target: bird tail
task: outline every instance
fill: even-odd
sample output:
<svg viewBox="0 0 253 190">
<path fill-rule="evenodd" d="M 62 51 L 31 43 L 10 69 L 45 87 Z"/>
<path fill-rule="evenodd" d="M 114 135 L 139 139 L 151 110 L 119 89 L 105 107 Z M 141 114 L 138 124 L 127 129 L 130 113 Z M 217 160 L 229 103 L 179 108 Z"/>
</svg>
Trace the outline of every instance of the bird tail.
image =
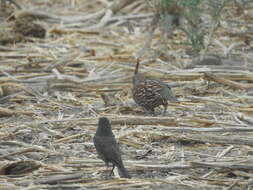
<svg viewBox="0 0 253 190">
<path fill-rule="evenodd" d="M 135 75 L 138 73 L 139 65 L 140 61 L 138 57 L 137 60 L 137 64 L 136 62 L 135 73 L 134 71 Z"/>
<path fill-rule="evenodd" d="M 123 164 L 124 163 L 121 164 L 117 166 L 119 173 L 120 177 L 125 178 L 131 178 L 131 177 L 126 169 Z"/>
</svg>

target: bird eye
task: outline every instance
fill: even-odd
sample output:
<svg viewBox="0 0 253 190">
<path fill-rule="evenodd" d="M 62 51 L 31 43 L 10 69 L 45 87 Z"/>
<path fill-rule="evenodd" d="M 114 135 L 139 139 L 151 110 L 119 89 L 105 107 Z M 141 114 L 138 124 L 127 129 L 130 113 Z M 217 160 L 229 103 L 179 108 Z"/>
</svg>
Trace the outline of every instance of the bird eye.
<svg viewBox="0 0 253 190">
<path fill-rule="evenodd" d="M 167 87 L 171 90 L 171 88 L 167 83 Z"/>
</svg>

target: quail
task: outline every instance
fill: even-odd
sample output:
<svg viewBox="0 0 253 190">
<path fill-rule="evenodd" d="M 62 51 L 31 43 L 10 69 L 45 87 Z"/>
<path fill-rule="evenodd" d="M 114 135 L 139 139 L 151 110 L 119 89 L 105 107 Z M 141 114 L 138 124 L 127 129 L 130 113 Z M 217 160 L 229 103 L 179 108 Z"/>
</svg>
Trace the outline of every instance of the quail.
<svg viewBox="0 0 253 190">
<path fill-rule="evenodd" d="M 118 169 L 120 177 L 126 178 L 130 178 L 130 176 L 128 172 L 124 166 L 121 156 L 121 153 L 119 147 L 117 143 L 114 135 L 112 131 L 110 122 L 109 121 L 106 117 L 103 117 L 99 118 L 98 126 L 94 137 L 93 140 L 96 150 L 100 158 L 104 161 L 107 166 L 111 163 L 112 163 L 113 167 L 110 174 L 111 175 L 115 167 L 115 165 Z"/>
<path fill-rule="evenodd" d="M 145 111 L 149 113 L 154 114 L 154 109 L 162 104 L 164 108 L 163 115 L 165 115 L 167 110 L 168 104 L 168 100 L 171 102 L 178 102 L 178 101 L 173 94 L 170 86 L 167 84 L 157 79 L 150 78 L 145 76 L 145 75 L 138 73 L 139 65 L 140 62 L 138 58 L 133 78 L 133 87 L 132 91 L 133 95 L 133 98 L 137 105 L 141 106 Z"/>
</svg>

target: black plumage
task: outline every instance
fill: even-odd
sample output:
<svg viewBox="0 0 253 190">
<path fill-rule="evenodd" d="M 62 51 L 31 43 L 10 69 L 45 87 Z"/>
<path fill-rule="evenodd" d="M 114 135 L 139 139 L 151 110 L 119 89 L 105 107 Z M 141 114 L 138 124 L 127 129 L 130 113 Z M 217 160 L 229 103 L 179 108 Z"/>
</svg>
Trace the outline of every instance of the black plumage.
<svg viewBox="0 0 253 190">
<path fill-rule="evenodd" d="M 94 144 L 96 149 L 99 156 L 105 163 L 108 167 L 109 162 L 113 164 L 112 172 L 115 167 L 115 165 L 118 169 L 120 177 L 126 178 L 130 178 L 130 176 L 128 172 L 124 166 L 121 156 L 121 153 L 119 147 L 117 143 L 114 135 L 111 129 L 111 125 L 108 119 L 104 117 L 100 118 L 99 119 L 97 130 L 93 139 Z"/>
<path fill-rule="evenodd" d="M 168 104 L 168 100 L 172 102 L 178 102 L 178 101 L 173 94 L 171 89 L 169 85 L 157 79 L 150 78 L 145 76 L 142 74 L 138 73 L 139 64 L 139 60 L 137 60 L 135 71 L 133 78 L 133 88 L 132 93 L 133 91 L 133 97 L 134 101 L 146 111 L 150 113 L 154 114 L 154 109 L 159 106 L 162 105 L 164 106 L 164 110 L 163 114 L 165 115 L 167 110 Z"/>
</svg>

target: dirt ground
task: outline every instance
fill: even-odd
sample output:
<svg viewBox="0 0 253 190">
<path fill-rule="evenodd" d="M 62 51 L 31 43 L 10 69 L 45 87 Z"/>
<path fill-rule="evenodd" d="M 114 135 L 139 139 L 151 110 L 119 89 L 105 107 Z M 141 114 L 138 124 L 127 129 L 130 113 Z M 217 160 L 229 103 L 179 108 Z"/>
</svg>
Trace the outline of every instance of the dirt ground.
<svg viewBox="0 0 253 190">
<path fill-rule="evenodd" d="M 217 63 L 203 62 L 196 62 L 196 58 L 188 54 L 189 47 L 181 43 L 186 38 L 181 31 L 174 29 L 172 38 L 166 39 L 157 27 L 149 48 L 143 48 L 149 39 L 148 29 L 154 14 L 145 0 L 129 1 L 129 5 L 115 11 L 108 11 L 114 1 L 104 0 L 21 0 L 17 2 L 23 10 L 8 2 L 5 8 L 0 14 L 0 146 L 0 190 L 17 190 L 60 189 L 80 190 L 89 189 L 142 189 L 201 190 L 208 189 L 227 190 L 252 189 L 253 167 L 253 95 L 253 2 L 239 10 L 235 0 L 227 7 L 221 17 L 219 28 L 215 32 L 213 42 L 208 50 L 208 55 L 217 55 L 221 57 L 221 61 Z M 136 57 L 141 55 L 140 72 L 159 79 L 170 84 L 175 95 L 181 103 L 169 103 L 167 115 L 162 117 L 162 107 L 157 109 L 155 117 L 147 115 L 132 100 L 132 77 L 136 62 Z M 108 177 L 109 169 L 97 156 L 92 140 L 100 116 L 105 116 L 110 119 L 113 131 L 120 145 L 124 163 L 133 178 L 129 179 L 119 178 L 116 169 L 112 177 Z M 34 36 L 25 36 L 17 31 L 20 27 L 13 30 L 13 21 L 30 14 L 34 16 L 34 21 L 29 21 L 23 26 L 25 30 L 32 25 L 35 29 L 34 35 L 39 29 L 42 36 L 45 28 L 45 39 Z"/>
</svg>

